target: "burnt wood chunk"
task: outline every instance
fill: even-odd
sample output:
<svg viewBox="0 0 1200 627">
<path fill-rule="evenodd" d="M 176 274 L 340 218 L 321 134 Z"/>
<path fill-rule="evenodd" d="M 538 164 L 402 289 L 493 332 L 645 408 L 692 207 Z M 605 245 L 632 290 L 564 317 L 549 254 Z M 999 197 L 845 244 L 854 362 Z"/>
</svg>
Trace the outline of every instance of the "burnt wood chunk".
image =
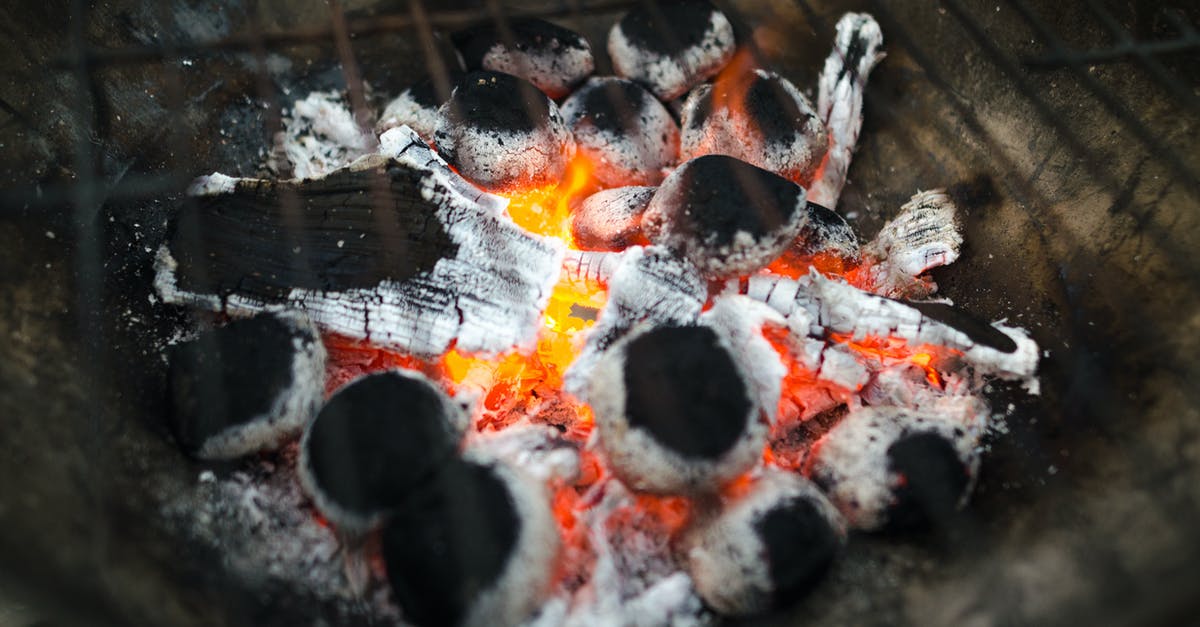
<svg viewBox="0 0 1200 627">
<path fill-rule="evenodd" d="M 953 328 L 967 336 L 974 342 L 994 349 L 1002 353 L 1012 354 L 1018 350 L 1018 344 L 1011 337 L 990 324 L 962 309 L 945 303 L 908 301 L 903 304 L 918 310 L 924 316 Z"/>
<path fill-rule="evenodd" d="M 442 157 L 467 179 L 487 190 L 515 190 L 558 183 L 575 151 L 574 140 L 556 105 L 532 84 L 514 76 L 496 72 L 478 71 L 470 73 L 459 82 L 450 99 L 441 108 L 434 140 Z"/>
<path fill-rule="evenodd" d="M 468 70 L 487 70 L 506 73 L 525 79 L 540 89 L 549 97 L 557 99 L 565 96 L 594 70 L 594 61 L 590 45 L 582 35 L 542 19 L 526 18 L 506 22 L 502 27 L 494 23 L 485 24 L 454 34 L 453 40 L 460 51 Z"/>
<path fill-rule="evenodd" d="M 276 448 L 299 434 L 316 412 L 322 399 L 325 352 L 314 326 L 301 316 L 280 314 L 235 321 L 225 326 L 203 332 L 194 339 L 171 347 L 168 351 L 169 425 L 179 446 L 187 453 L 203 459 L 230 459 L 261 450 Z"/>
<path fill-rule="evenodd" d="M 722 155 L 706 155 L 684 163 L 660 185 L 644 217 L 644 228 L 650 240 L 677 252 L 697 266 L 707 277 L 720 279 L 752 272 L 766 265 L 780 254 L 796 238 L 807 218 L 804 189 L 779 175 L 734 158 Z"/>
<path fill-rule="evenodd" d="M 155 286 L 165 301 L 243 316 L 276 309 L 298 308 L 323 329 L 417 355 L 441 355 L 452 343 L 465 352 L 500 353 L 532 342 L 539 327 L 541 296 L 549 292 L 560 271 L 561 244 L 525 232 L 501 214 L 506 200 L 480 191 L 456 174 L 410 129 L 397 128 L 381 136 L 383 154 L 368 156 L 319 180 L 273 182 L 211 175 L 198 180 L 173 223 L 166 243 L 157 254 Z"/>
<path fill-rule="evenodd" d="M 466 421 L 460 409 L 432 382 L 416 372 L 390 371 L 365 376 L 344 387 L 331 397 L 307 430 L 302 441 L 299 469 L 302 481 L 320 511 L 334 524 L 347 530 L 363 530 L 372 526 L 403 503 L 420 486 L 431 479 L 456 453 L 461 430 Z"/>
<path fill-rule="evenodd" d="M 429 480 L 407 505 L 392 518 L 383 530 L 383 556 L 392 592 L 406 620 L 418 625 L 508 625 L 521 623 L 535 607 L 550 577 L 557 548 L 557 533 L 545 494 L 503 465 L 468 459 L 454 461 Z"/>
<path fill-rule="evenodd" d="M 772 72 L 754 70 L 742 76 L 720 79 L 713 84 L 700 86 L 689 95 L 682 112 L 681 159 L 689 159 L 706 154 L 724 154 L 741 159 L 805 186 L 810 184 L 827 151 L 828 139 L 824 125 L 807 99 L 790 81 Z"/>
<path fill-rule="evenodd" d="M 572 213 L 571 231 L 575 246 L 583 250 L 600 250 L 619 251 L 644 240 L 641 230 L 642 217 L 657 188 L 632 186 L 603 190 L 588 197 Z"/>
<path fill-rule="evenodd" d="M 806 202 L 807 217 L 796 239 L 791 245 L 791 249 L 800 255 L 833 254 L 846 259 L 859 259 L 861 247 L 856 233 L 846 220 L 837 212 L 812 202 Z"/>
<path fill-rule="evenodd" d="M 638 83 L 620 78 L 606 77 L 591 79 L 563 103 L 562 114 L 573 132 L 580 154 L 586 157 L 593 168 L 593 175 L 603 186 L 655 185 L 663 179 L 663 169 L 674 165 L 678 156 L 680 136 L 679 127 L 665 107 Z"/>
<path fill-rule="evenodd" d="M 846 540 L 844 526 L 835 509 L 813 484 L 798 475 L 776 469 L 767 469 L 755 482 L 749 492 L 728 503 L 720 513 L 689 530 L 684 539 L 688 569 L 704 602 L 724 615 L 748 616 L 788 607 L 804 597 L 819 583 L 842 550 Z"/>
<path fill-rule="evenodd" d="M 668 101 L 682 95 L 694 86 L 717 73 L 733 56 L 735 44 L 733 28 L 727 17 L 710 3 L 703 0 L 677 0 L 668 2 L 649 3 L 632 10 L 620 19 L 609 32 L 608 49 L 616 74 L 645 84 L 660 100 Z"/>
</svg>

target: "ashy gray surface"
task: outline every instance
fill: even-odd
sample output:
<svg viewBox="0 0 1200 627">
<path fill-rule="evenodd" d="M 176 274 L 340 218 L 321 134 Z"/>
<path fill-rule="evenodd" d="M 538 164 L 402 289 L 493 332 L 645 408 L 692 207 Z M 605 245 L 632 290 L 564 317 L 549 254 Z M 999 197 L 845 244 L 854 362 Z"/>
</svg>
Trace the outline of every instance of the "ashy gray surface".
<svg viewBox="0 0 1200 627">
<path fill-rule="evenodd" d="M 1195 391 L 1200 324 L 1198 189 L 1177 170 L 1200 170 L 1200 121 L 1140 65 L 1129 59 L 1070 69 L 1033 70 L 1020 59 L 1052 52 L 1017 9 L 1026 5 L 1074 48 L 1105 47 L 1112 39 L 1090 9 L 1071 2 L 728 2 L 721 6 L 799 88 L 811 90 L 843 10 L 867 10 L 880 19 L 888 54 L 867 85 L 863 138 L 838 207 L 867 240 L 919 188 L 948 187 L 961 198 L 966 243 L 956 265 L 934 271 L 942 292 L 975 314 L 1025 325 L 1050 353 L 1041 366 L 1043 396 L 1032 400 L 996 389 L 997 408 L 1011 402 L 1008 431 L 984 458 L 973 504 L 952 527 L 918 537 L 853 537 L 845 558 L 812 597 L 793 610 L 758 623 L 786 625 L 847 624 L 975 625 L 1096 623 L 1134 625 L 1182 623 L 1197 612 L 1200 503 L 1200 402 Z M 18 623 L 199 625 L 337 623 L 351 618 L 282 590 L 243 590 L 222 577 L 216 556 L 179 543 L 156 514 L 167 494 L 194 483 L 202 467 L 185 460 L 163 437 L 161 343 L 183 326 L 186 314 L 150 301 L 150 258 L 172 200 L 122 201 L 82 187 L 90 154 L 103 181 L 137 185 L 148 175 L 177 174 L 180 190 L 192 176 L 213 171 L 252 176 L 269 139 L 271 112 L 259 98 L 339 85 L 333 43 L 274 46 L 258 58 L 251 52 L 184 55 L 175 61 L 112 65 L 75 72 L 70 34 L 102 47 L 178 44 L 252 32 L 245 6 L 179 1 L 167 3 L 112 2 L 69 21 L 61 7 L 22 1 L 2 6 L 0 141 L 0 269 L 0 615 Z M 352 40 L 359 67 L 379 95 L 393 95 L 425 69 L 417 38 L 386 32 Z M 259 2 L 263 31 L 327 28 L 330 10 L 322 3 Z M 1138 38 L 1170 38 L 1174 32 L 1155 3 L 1099 2 Z M 1089 89 L 1098 83 L 1166 146 L 1151 149 Z M 600 47 L 615 13 L 563 18 Z M 1195 52 L 1162 57 L 1164 68 L 1185 85 L 1197 84 Z M 81 76 L 90 76 L 91 100 L 75 98 Z M 379 12 L 407 15 L 408 6 L 379 3 Z M 264 85 L 254 77 L 259 64 L 270 70 Z"/>
</svg>

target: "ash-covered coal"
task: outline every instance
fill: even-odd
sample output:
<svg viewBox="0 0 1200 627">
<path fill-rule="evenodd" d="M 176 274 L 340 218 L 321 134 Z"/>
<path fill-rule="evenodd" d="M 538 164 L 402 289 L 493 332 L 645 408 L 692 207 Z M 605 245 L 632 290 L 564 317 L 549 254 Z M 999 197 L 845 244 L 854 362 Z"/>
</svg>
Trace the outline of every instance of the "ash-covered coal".
<svg viewBox="0 0 1200 627">
<path fill-rule="evenodd" d="M 665 169 L 675 164 L 679 153 L 680 132 L 678 125 L 661 102 L 636 82 L 612 77 L 591 79 L 562 104 L 562 113 L 574 135 L 579 153 L 593 163 L 595 179 L 603 185 L 611 187 L 622 186 L 655 185 L 662 181 Z"/>
<path fill-rule="evenodd" d="M 440 155 L 470 181 L 488 190 L 508 190 L 525 189 L 558 183 L 575 151 L 575 142 L 557 106 L 531 83 L 511 75 L 497 72 L 478 71 L 469 73 L 457 84 L 451 97 L 441 108 L 434 138 Z"/>
<path fill-rule="evenodd" d="M 642 218 L 657 188 L 649 187 L 630 186 L 604 190 L 588 196 L 572 213 L 571 231 L 575 245 L 581 250 L 598 250 L 619 251 L 644 241 L 641 226 Z"/>
<path fill-rule="evenodd" d="M 425 140 L 432 143 L 439 118 L 439 110 L 449 98 L 450 93 L 440 94 L 438 83 L 431 78 L 427 78 L 405 89 L 385 106 L 375 127 L 376 134 L 381 134 L 391 129 L 406 126 L 413 130 Z M 446 83 L 450 87 L 460 82 L 464 74 L 455 72 L 447 77 Z"/>
<path fill-rule="evenodd" d="M 828 148 L 828 137 L 825 125 L 818 117 L 809 101 L 790 81 L 772 72 L 756 69 L 744 75 L 719 79 L 711 85 L 702 85 L 691 92 L 682 109 L 681 159 L 686 160 L 708 154 L 726 154 L 766 169 L 807 187 L 824 159 Z"/>
<path fill-rule="evenodd" d="M 589 42 L 578 33 L 545 20 L 533 17 L 507 21 L 502 24 L 488 23 L 454 34 L 453 39 L 460 52 L 468 70 L 486 70 L 505 73 L 527 80 L 551 98 L 558 99 L 567 95 L 594 70 L 594 61 Z"/>
<path fill-rule="evenodd" d="M 621 18 L 610 31 L 607 46 L 616 74 L 643 84 L 664 102 L 675 99 L 706 79 L 717 74 L 734 54 L 735 41 L 733 29 L 727 17 L 706 0 L 674 0 L 648 4 L 634 9 Z"/>
<path fill-rule="evenodd" d="M 193 339 L 170 347 L 167 352 L 170 411 L 167 423 L 183 451 L 202 459 L 231 459 L 262 450 L 272 450 L 295 438 L 315 414 L 322 400 L 325 352 L 316 330 L 305 317 L 295 314 L 264 314 L 203 332 Z"/>
</svg>

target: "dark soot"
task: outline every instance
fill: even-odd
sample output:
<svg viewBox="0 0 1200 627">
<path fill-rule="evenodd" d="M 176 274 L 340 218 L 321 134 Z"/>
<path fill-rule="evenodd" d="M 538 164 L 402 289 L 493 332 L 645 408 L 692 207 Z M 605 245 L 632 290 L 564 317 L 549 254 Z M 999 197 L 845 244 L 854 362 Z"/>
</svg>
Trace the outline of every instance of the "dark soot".
<svg viewBox="0 0 1200 627">
<path fill-rule="evenodd" d="M 973 341 L 993 348 L 1002 352 L 1009 353 L 1016 351 L 1018 347 L 1015 341 L 1007 335 L 986 322 L 958 308 L 941 303 L 929 303 L 900 301 L 905 304 L 916 309 L 926 316 L 960 331 L 967 335 Z"/>
<path fill-rule="evenodd" d="M 227 428 L 246 423 L 270 410 L 275 400 L 293 381 L 292 365 L 296 354 L 292 339 L 301 333 L 276 316 L 262 315 L 251 319 L 237 320 L 223 327 L 205 332 L 192 341 L 172 347 L 169 351 L 168 381 L 171 403 L 170 426 L 179 444 L 186 452 L 194 454 L 203 446 L 206 440 Z"/>
<path fill-rule="evenodd" d="M 270 303 L 285 300 L 293 288 L 334 292 L 357 288 L 370 289 L 385 280 L 402 281 L 431 270 L 439 259 L 455 256 L 457 248 L 434 215 L 438 207 L 421 196 L 423 172 L 406 167 L 391 166 L 365 171 L 339 171 L 321 179 L 293 182 L 240 183 L 233 193 L 189 199 L 178 215 L 169 239 L 169 249 L 178 263 L 177 278 L 180 288 L 197 293 L 224 296 L 234 293 L 252 296 Z"/>
<path fill-rule="evenodd" d="M 674 223 L 673 231 L 694 242 L 722 246 L 731 244 L 737 232 L 746 232 L 758 240 L 775 232 L 793 218 L 802 188 L 783 177 L 735 158 L 723 155 L 705 155 L 687 162 L 673 175 L 681 178 L 671 189 L 674 194 L 666 199 L 666 205 L 672 213 L 669 221 Z"/>
<path fill-rule="evenodd" d="M 953 444 L 936 433 L 923 432 L 902 437 L 890 446 L 887 452 L 890 470 L 903 477 L 903 482 L 895 490 L 896 502 L 888 511 L 888 527 L 894 529 L 919 528 L 929 523 L 946 520 L 954 511 L 968 484 L 968 470 L 958 456 Z"/>
<path fill-rule="evenodd" d="M 647 104 L 647 100 L 653 97 L 645 88 L 632 81 L 619 79 L 604 82 L 597 86 L 588 88 L 584 96 L 580 119 L 582 123 L 589 124 L 599 130 L 617 134 L 634 135 L 643 132 L 640 117 Z"/>
<path fill-rule="evenodd" d="M 565 49 L 583 50 L 587 48 L 586 41 L 580 34 L 545 20 L 536 18 L 528 18 L 508 22 L 513 41 L 505 41 L 495 23 L 490 22 L 455 33 L 451 38 L 461 53 L 468 70 L 482 69 L 483 58 L 497 43 L 503 43 L 508 49 L 530 54 L 542 54 L 547 55 L 560 54 Z"/>
<path fill-rule="evenodd" d="M 624 360 L 625 410 L 630 425 L 648 431 L 657 442 L 687 458 L 716 459 L 731 449 L 745 431 L 751 408 L 747 387 L 727 350 L 719 344 L 716 332 L 706 327 L 665 327 L 648 331 L 629 342 Z"/>
<path fill-rule="evenodd" d="M 549 101 L 543 92 L 527 81 L 508 74 L 485 71 L 475 71 L 468 74 L 458 83 L 448 104 L 448 122 L 456 126 L 464 126 L 485 131 L 528 133 L 548 126 L 550 122 Z"/>
<path fill-rule="evenodd" d="M 772 75 L 764 77 L 752 72 L 752 78 L 744 98 L 744 109 L 749 120 L 762 134 L 766 141 L 790 141 L 798 134 L 802 133 L 808 117 L 800 108 L 792 94 L 787 91 L 779 77 Z"/>
<path fill-rule="evenodd" d="M 457 460 L 448 465 L 401 511 L 389 523 L 383 533 L 383 553 L 392 590 L 407 619 L 419 625 L 449 625 L 461 623 L 471 605 L 481 593 L 496 584 L 516 547 L 522 524 L 507 485 L 488 467 Z"/>
<path fill-rule="evenodd" d="M 806 594 L 825 575 L 839 551 L 840 541 L 837 533 L 815 504 L 804 498 L 793 498 L 771 509 L 754 522 L 754 527 L 766 550 L 766 559 L 773 588 L 773 607 L 780 608 L 788 606 Z"/>
<path fill-rule="evenodd" d="M 395 507 L 418 486 L 429 479 L 456 451 L 457 445 L 442 399 L 429 382 L 385 372 L 367 376 L 352 383 L 335 394 L 321 411 L 311 427 L 307 443 L 310 468 L 318 486 L 330 500 L 356 513 L 370 514 Z"/>
<path fill-rule="evenodd" d="M 644 50 L 667 56 L 677 56 L 689 49 L 700 45 L 709 27 L 711 16 L 716 10 L 711 3 L 703 0 L 678 0 L 670 2 L 660 2 L 641 5 L 627 13 L 619 22 L 621 30 L 629 42 Z"/>
</svg>

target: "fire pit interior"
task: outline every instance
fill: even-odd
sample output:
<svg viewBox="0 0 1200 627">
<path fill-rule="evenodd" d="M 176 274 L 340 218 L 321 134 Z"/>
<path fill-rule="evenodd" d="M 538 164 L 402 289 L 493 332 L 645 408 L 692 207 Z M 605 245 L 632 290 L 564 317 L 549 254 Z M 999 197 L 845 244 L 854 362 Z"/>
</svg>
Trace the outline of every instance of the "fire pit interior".
<svg viewBox="0 0 1200 627">
<path fill-rule="evenodd" d="M 74 6 L 65 29 L 43 7 L 12 7 L 8 73 L 22 78 L 0 92 L 8 157 L 4 173 L 5 367 L 0 618 L 33 623 L 272 624 L 703 623 L 751 618 L 776 624 L 1038 622 L 1174 623 L 1194 610 L 1194 471 L 1196 284 L 1196 121 L 1196 11 L 1167 3 L 1056 5 L 1015 0 L 995 5 L 851 3 L 513 3 L 467 6 L 197 4 Z"/>
</svg>

